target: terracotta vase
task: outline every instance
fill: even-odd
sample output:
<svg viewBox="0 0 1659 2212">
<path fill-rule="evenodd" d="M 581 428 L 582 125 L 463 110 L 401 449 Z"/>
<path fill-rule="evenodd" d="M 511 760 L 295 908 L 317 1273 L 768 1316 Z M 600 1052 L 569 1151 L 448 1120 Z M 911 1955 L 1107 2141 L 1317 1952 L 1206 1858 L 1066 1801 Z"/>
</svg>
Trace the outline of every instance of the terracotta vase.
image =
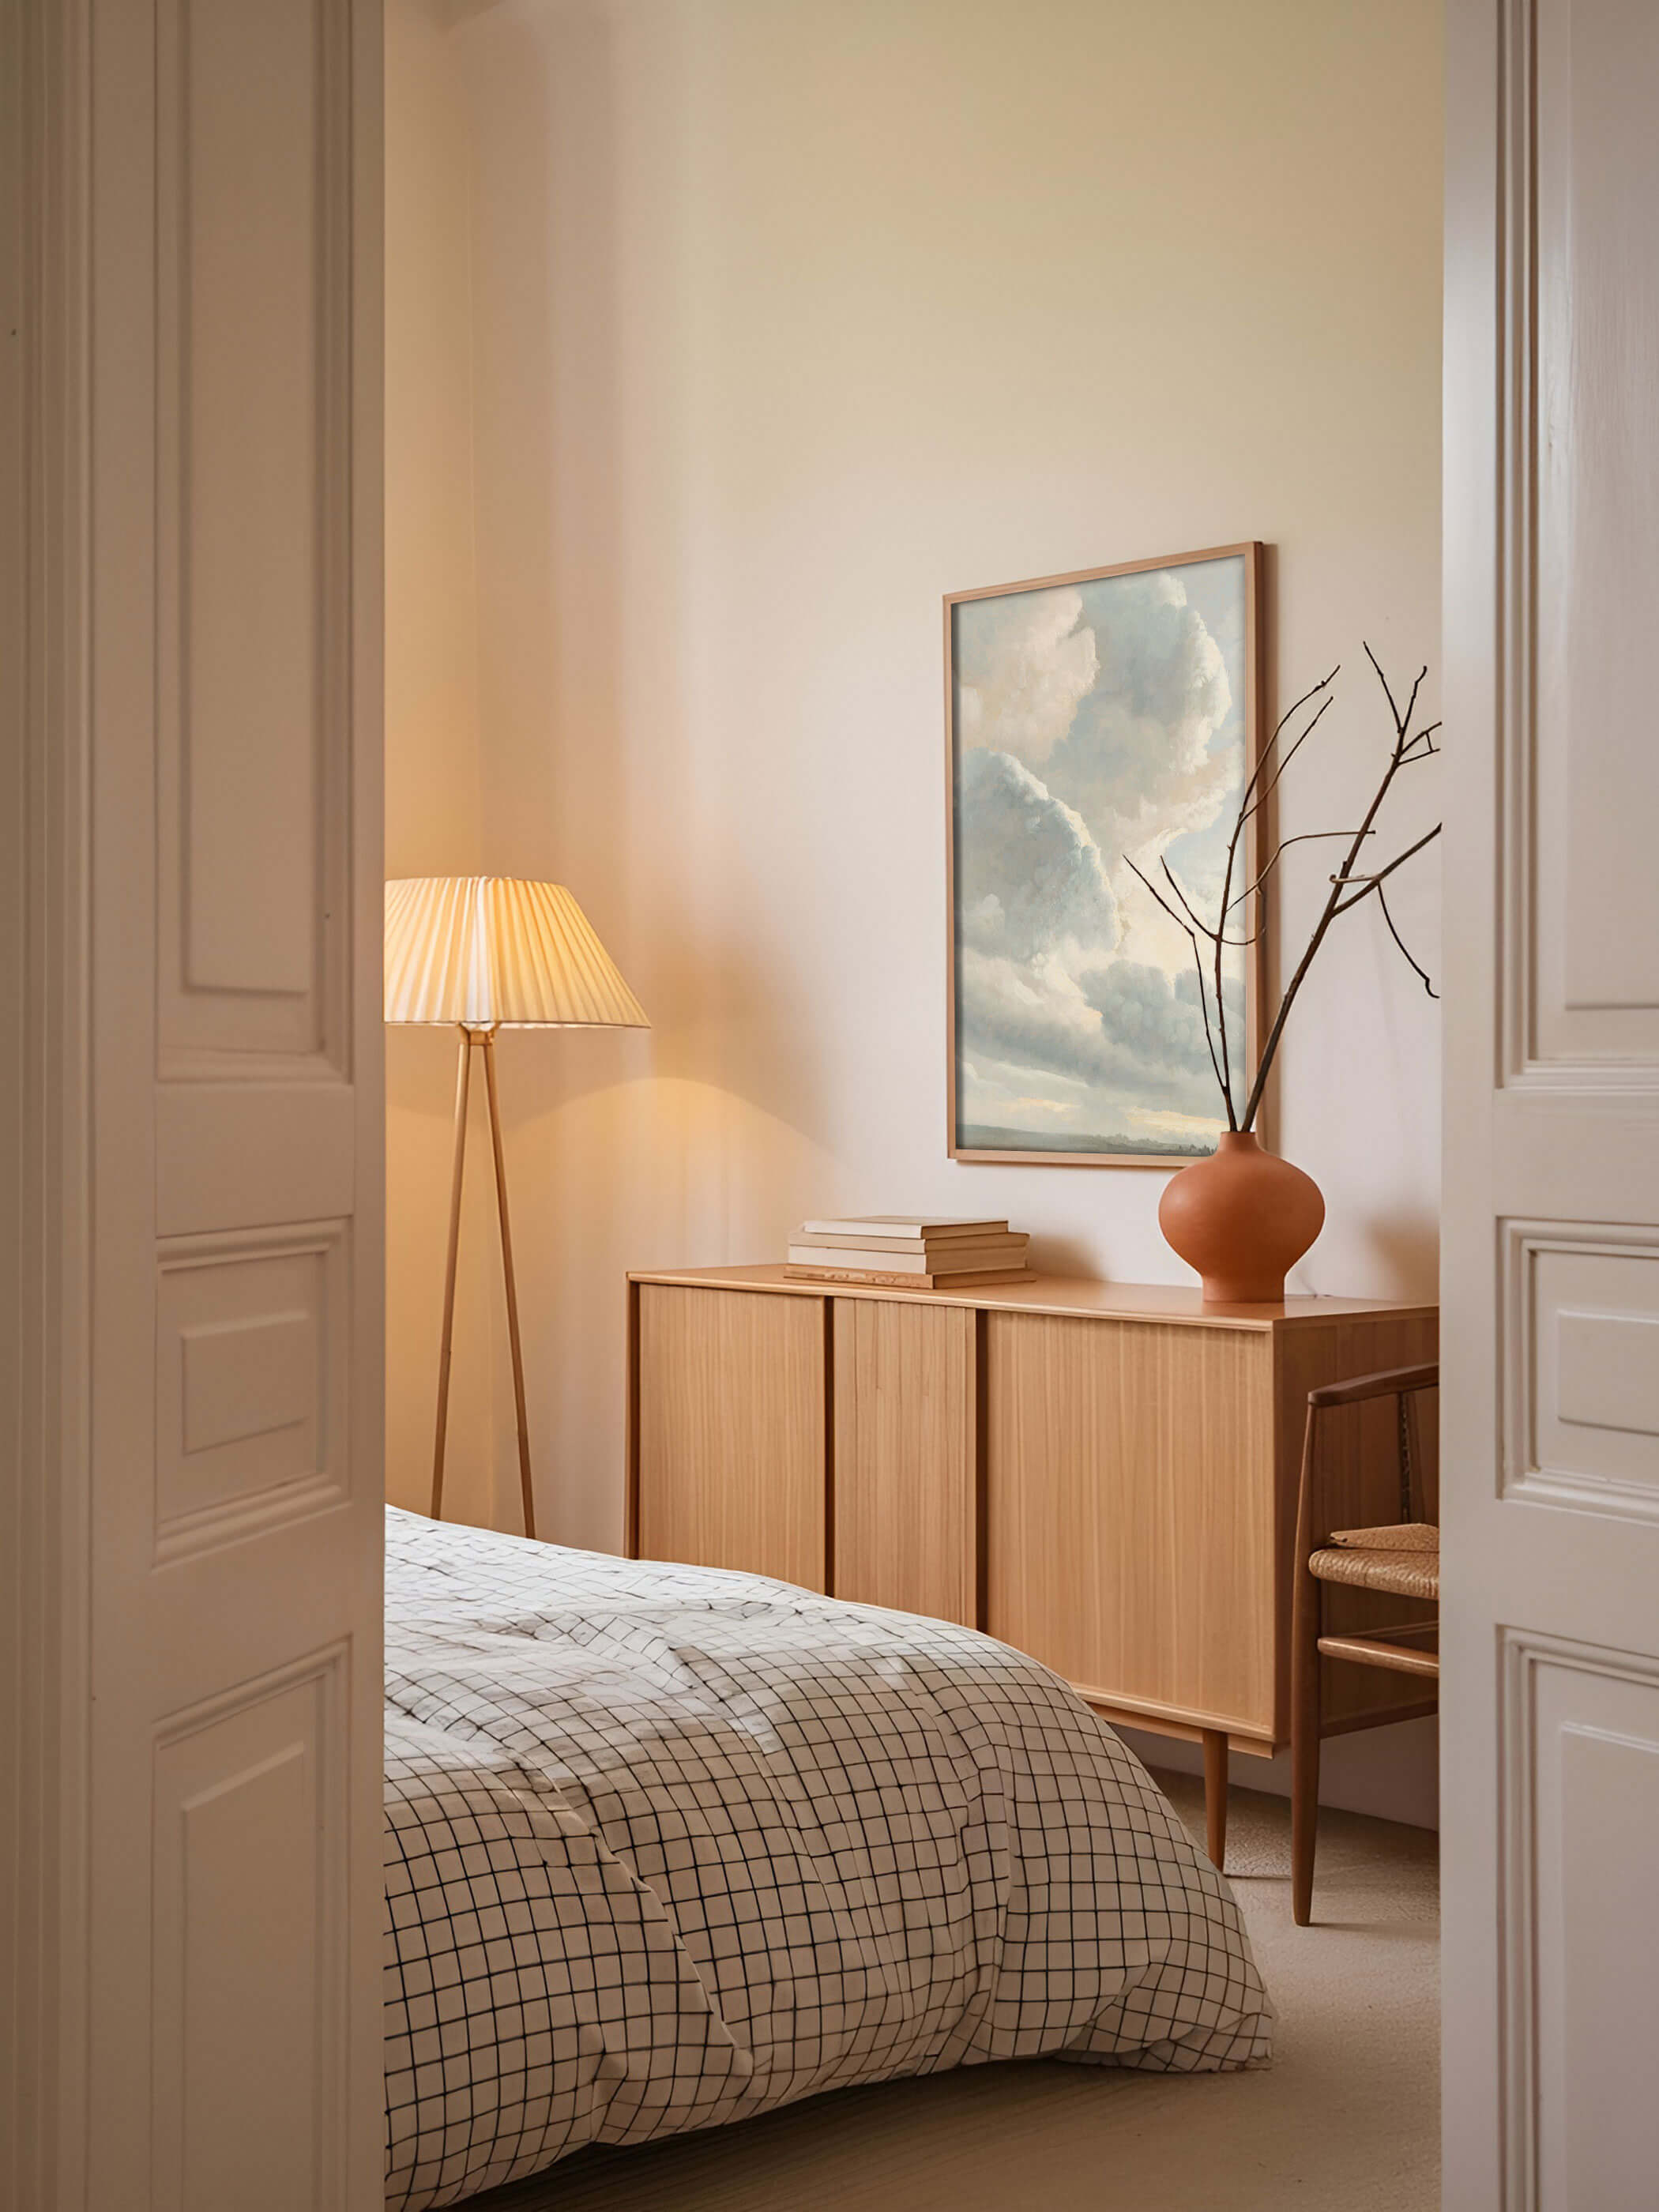
<svg viewBox="0 0 1659 2212">
<path fill-rule="evenodd" d="M 1324 1223 L 1324 1200 L 1315 1182 L 1293 1164 L 1262 1150 L 1254 1132 L 1222 1133 L 1214 1156 L 1195 1162 L 1170 1178 L 1159 1206 L 1159 1224 L 1168 1243 L 1200 1274 L 1206 1304 L 1273 1304 L 1283 1298 L 1285 1273 L 1312 1244 Z"/>
</svg>

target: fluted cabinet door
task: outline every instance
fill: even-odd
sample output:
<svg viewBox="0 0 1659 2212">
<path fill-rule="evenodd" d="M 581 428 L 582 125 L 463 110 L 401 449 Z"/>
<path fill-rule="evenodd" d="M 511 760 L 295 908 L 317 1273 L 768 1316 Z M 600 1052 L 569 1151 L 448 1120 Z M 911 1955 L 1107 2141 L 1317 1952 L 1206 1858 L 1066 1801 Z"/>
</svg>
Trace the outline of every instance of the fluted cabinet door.
<svg viewBox="0 0 1659 2212">
<path fill-rule="evenodd" d="M 976 1316 L 969 1308 L 843 1298 L 834 1301 L 834 1587 L 836 1596 L 978 1626 L 980 1533 L 977 1496 Z"/>
<path fill-rule="evenodd" d="M 1176 1328 L 994 1312 L 988 1316 L 987 1534 L 989 1632 L 1045 1662 L 1104 1706 L 1153 1718 L 1175 1716 L 1243 1738 L 1273 1739 L 1279 1665 L 1275 1632 L 1277 1496 L 1271 1335 L 1265 1332 Z"/>
<path fill-rule="evenodd" d="M 638 1291 L 637 1555 L 773 1576 L 820 1592 L 826 1588 L 828 1408 L 827 1301 L 815 1297 L 728 1296 L 719 1291 L 645 1285 Z"/>
</svg>

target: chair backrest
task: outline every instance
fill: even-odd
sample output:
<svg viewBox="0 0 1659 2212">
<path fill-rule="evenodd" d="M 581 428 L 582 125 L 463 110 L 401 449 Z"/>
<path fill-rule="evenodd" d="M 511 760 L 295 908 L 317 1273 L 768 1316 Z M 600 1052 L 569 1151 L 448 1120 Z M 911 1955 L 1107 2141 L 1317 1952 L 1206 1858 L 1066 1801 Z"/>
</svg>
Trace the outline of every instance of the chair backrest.
<svg viewBox="0 0 1659 2212">
<path fill-rule="evenodd" d="M 1425 1384 L 1415 1389 L 1401 1390 L 1397 1396 L 1401 1515 L 1402 1522 L 1438 1524 L 1438 1419 L 1425 1419 L 1422 1410 L 1423 1399 L 1438 1395 L 1437 1385 Z"/>
<path fill-rule="evenodd" d="M 1393 1397 L 1396 1474 L 1395 1509 L 1400 1522 L 1437 1522 L 1438 1500 L 1437 1425 L 1422 1420 L 1419 1402 L 1426 1392 L 1438 1391 L 1438 1364 L 1431 1363 L 1362 1376 L 1319 1387 L 1310 1393 L 1297 1518 L 1297 1549 L 1321 1545 L 1329 1533 L 1328 1502 L 1319 1496 L 1321 1468 L 1320 1430 L 1338 1409 L 1352 1409 L 1353 1418 L 1367 1425 L 1387 1417 L 1387 1408 L 1378 1401 Z M 1373 1449 L 1384 1449 L 1381 1437 L 1372 1426 Z M 1367 1516 L 1354 1514 L 1350 1525 L 1363 1523 Z"/>
</svg>

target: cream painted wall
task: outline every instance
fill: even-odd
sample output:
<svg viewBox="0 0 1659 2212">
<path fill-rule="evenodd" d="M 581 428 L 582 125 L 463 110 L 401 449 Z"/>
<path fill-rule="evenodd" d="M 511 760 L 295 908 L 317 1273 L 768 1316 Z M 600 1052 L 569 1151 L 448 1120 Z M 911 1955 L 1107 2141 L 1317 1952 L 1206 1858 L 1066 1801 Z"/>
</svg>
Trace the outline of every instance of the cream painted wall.
<svg viewBox="0 0 1659 2212">
<path fill-rule="evenodd" d="M 1363 668 L 1362 636 L 1402 671 L 1438 655 L 1439 8 L 1431 0 L 1370 9 L 1341 0 L 502 0 L 479 8 L 393 0 L 394 287 L 394 487 L 410 528 L 459 531 L 463 343 L 470 326 L 478 741 L 458 704 L 453 758 L 439 703 L 473 651 L 471 576 L 455 542 L 393 557 L 392 852 L 555 878 L 572 886 L 655 1020 L 652 1035 L 510 1036 L 501 1048 L 543 1519 L 568 1541 L 609 1547 L 622 1528 L 623 1271 L 630 1265 L 768 1258 L 806 1210 L 973 1207 L 1031 1229 L 1039 1265 L 1137 1280 L 1183 1278 L 1156 1231 L 1156 1172 L 953 1167 L 944 1146 L 945 940 L 939 598 L 948 590 L 1256 536 L 1273 545 L 1276 653 L 1285 698 L 1340 658 L 1342 703 L 1288 795 L 1286 830 L 1340 824 L 1375 775 L 1385 727 Z M 1438 1018 L 1370 913 L 1349 924 L 1299 1006 L 1285 1059 L 1279 1141 L 1325 1188 L 1330 1218 L 1300 1288 L 1430 1297 L 1436 1278 Z M 393 1205 L 411 1278 L 393 1318 L 393 1398 L 429 1401 L 429 1223 L 447 1104 L 447 1061 L 394 1049 Z M 1431 965 L 1438 946 L 1433 860 L 1402 878 L 1397 913 Z M 510 1526 L 513 1457 L 498 1340 L 494 1498 Z M 1435 769 L 1402 792 L 1402 837 L 1433 820 Z M 1318 888 L 1305 848 L 1286 902 L 1291 929 Z M 394 1480 L 407 1484 L 421 1438 L 394 1423 Z"/>
</svg>

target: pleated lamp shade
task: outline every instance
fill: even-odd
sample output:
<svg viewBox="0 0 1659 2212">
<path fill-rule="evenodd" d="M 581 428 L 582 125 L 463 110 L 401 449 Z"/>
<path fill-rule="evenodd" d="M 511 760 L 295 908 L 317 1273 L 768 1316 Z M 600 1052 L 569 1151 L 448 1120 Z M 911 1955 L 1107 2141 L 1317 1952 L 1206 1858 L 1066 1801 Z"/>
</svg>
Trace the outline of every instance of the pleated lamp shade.
<svg viewBox="0 0 1659 2212">
<path fill-rule="evenodd" d="M 389 1023 L 497 1026 L 649 1026 L 648 1018 L 602 945 L 574 896 L 562 885 L 513 878 L 472 877 L 388 880 L 385 895 L 385 1019 Z"/>
</svg>

